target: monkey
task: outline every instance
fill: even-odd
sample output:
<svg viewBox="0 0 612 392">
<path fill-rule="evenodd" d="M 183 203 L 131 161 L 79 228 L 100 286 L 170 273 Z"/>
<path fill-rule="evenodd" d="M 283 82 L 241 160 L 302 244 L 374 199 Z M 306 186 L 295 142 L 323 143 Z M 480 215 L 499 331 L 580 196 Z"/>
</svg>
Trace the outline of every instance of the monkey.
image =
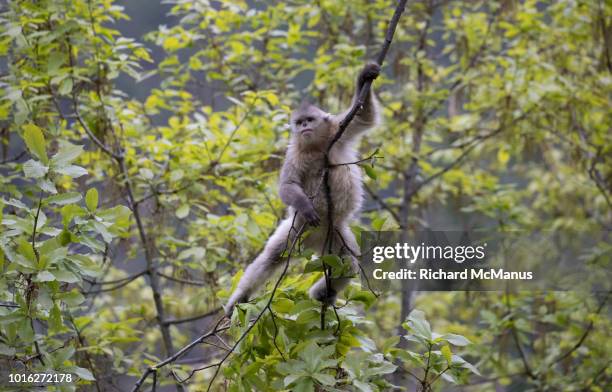
<svg viewBox="0 0 612 392">
<path fill-rule="evenodd" d="M 283 260 L 283 253 L 293 241 L 300 226 L 307 225 L 312 229 L 304 240 L 304 246 L 323 252 L 329 228 L 327 199 L 323 188 L 323 172 L 325 168 L 325 154 L 332 139 L 338 130 L 340 122 L 350 109 L 341 114 L 333 115 L 304 100 L 290 116 L 290 138 L 279 180 L 279 196 L 287 207 L 287 214 L 267 241 L 263 250 L 246 269 L 237 286 L 224 307 L 226 315 L 231 315 L 235 304 L 247 301 L 256 288 L 261 287 Z M 328 153 L 330 194 L 333 206 L 332 213 L 332 250 L 334 254 L 349 257 L 351 274 L 355 275 L 358 270 L 359 247 L 349 225 L 361 209 L 363 194 L 361 170 L 353 162 L 357 161 L 357 148 L 361 136 L 379 123 L 379 108 L 371 90 L 359 111 Z M 322 277 L 309 290 L 310 297 L 327 305 L 334 305 L 337 294 L 349 283 L 351 276 L 331 278 Z M 361 71 L 357 79 L 356 90 L 351 103 L 355 104 L 363 84 L 379 77 L 380 67 L 377 63 L 369 63 Z"/>
</svg>

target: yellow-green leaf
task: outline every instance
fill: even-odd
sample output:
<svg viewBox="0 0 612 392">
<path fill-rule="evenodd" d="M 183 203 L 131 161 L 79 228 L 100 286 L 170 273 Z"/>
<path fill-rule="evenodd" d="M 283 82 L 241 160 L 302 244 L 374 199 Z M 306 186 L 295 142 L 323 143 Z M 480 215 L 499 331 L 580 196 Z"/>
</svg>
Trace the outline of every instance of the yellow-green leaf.
<svg viewBox="0 0 612 392">
<path fill-rule="evenodd" d="M 374 168 L 368 165 L 364 166 L 363 167 L 367 176 L 375 180 L 377 177 L 376 170 L 375 172 Z"/>
<path fill-rule="evenodd" d="M 88 209 L 92 212 L 95 212 L 97 208 L 98 204 L 98 193 L 97 189 L 93 188 L 92 188 L 87 191 L 86 196 L 86 205 Z"/>
<path fill-rule="evenodd" d="M 510 157 L 510 155 L 508 151 L 504 149 L 499 149 L 497 154 L 497 158 L 499 162 L 503 165 L 505 165 L 508 161 Z"/>
<path fill-rule="evenodd" d="M 46 165 L 48 164 L 48 159 L 45 148 L 46 142 L 42 130 L 37 126 L 33 124 L 26 124 L 22 126 L 24 131 L 23 136 L 24 140 L 29 150 L 33 155 L 37 157 Z"/>
<path fill-rule="evenodd" d="M 446 345 L 441 348 L 441 353 L 446 360 L 449 367 L 452 361 L 452 353 L 450 347 L 447 345 Z"/>
</svg>

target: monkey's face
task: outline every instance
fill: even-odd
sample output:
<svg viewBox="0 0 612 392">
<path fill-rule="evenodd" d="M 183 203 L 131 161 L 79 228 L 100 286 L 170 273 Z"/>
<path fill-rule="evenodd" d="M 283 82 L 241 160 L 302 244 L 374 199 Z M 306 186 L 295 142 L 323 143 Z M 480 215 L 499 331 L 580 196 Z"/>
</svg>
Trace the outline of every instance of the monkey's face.
<svg viewBox="0 0 612 392">
<path fill-rule="evenodd" d="M 325 146 L 330 134 L 329 115 L 313 105 L 303 105 L 292 114 L 291 127 L 293 136 L 299 140 L 300 144 L 310 147 L 321 147 Z"/>
</svg>

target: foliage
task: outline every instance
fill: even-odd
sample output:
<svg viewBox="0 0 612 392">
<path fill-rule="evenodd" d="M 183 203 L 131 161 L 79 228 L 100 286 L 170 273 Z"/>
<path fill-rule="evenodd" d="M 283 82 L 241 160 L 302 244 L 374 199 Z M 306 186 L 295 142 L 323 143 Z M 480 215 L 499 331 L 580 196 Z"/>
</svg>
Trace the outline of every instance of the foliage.
<svg viewBox="0 0 612 392">
<path fill-rule="evenodd" d="M 2 138 L 0 197 L 0 377 L 6 372 L 73 372 L 84 389 L 110 390 L 122 375 L 139 376 L 143 370 L 175 352 L 211 326 L 239 271 L 254 257 L 284 212 L 275 183 L 286 144 L 290 109 L 306 95 L 330 112 L 343 111 L 350 102 L 356 72 L 380 47 L 394 1 L 166 1 L 169 16 L 162 25 L 137 40 L 124 34 L 130 15 L 112 0 L 23 0 L 2 5 L 0 17 L 0 134 Z M 383 72 L 373 86 L 383 109 L 384 125 L 364 139 L 361 147 L 370 203 L 354 231 L 397 229 L 406 234 L 427 227 L 460 228 L 486 227 L 499 230 L 609 230 L 611 215 L 610 109 L 612 5 L 602 1 L 422 1 L 408 1 Z M 415 298 L 438 334 L 418 311 L 411 311 L 409 294 L 388 292 L 378 297 L 352 284 L 335 307 L 323 311 L 305 292 L 321 271 L 310 251 L 302 249 L 270 302 L 270 288 L 234 314 L 224 342 L 210 338 L 189 353 L 190 365 L 176 361 L 157 371 L 157 383 L 207 385 L 217 368 L 212 366 L 251 327 L 222 366 L 211 388 L 237 390 L 388 390 L 395 385 L 439 391 L 460 382 L 462 390 L 608 390 L 611 384 L 608 296 L 588 293 L 423 293 Z M 609 261 L 610 244 L 600 244 L 587 256 Z M 76 385 L 61 385 L 57 390 L 75 390 Z M 144 98 L 134 92 L 147 89 Z"/>
</svg>

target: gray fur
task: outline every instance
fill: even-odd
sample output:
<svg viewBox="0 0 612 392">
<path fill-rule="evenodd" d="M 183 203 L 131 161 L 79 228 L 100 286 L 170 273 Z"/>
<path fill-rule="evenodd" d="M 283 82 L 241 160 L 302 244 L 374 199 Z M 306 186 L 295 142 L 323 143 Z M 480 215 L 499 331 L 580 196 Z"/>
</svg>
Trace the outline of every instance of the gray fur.
<svg viewBox="0 0 612 392">
<path fill-rule="evenodd" d="M 322 250 L 327 231 L 327 204 L 322 182 L 325 151 L 345 114 L 331 115 L 304 101 L 291 117 L 291 137 L 280 176 L 279 191 L 280 197 L 288 207 L 287 216 L 279 225 L 267 242 L 264 249 L 246 269 L 236 289 L 224 307 L 226 314 L 230 314 L 235 304 L 246 301 L 256 288 L 262 287 L 282 260 L 281 254 L 291 243 L 296 230 L 305 222 L 317 228 L 305 240 L 305 245 L 318 251 Z M 334 208 L 333 224 L 335 228 L 333 244 L 333 254 L 350 256 L 352 262 L 353 275 L 357 273 L 359 248 L 349 225 L 361 208 L 363 196 L 361 169 L 355 165 L 334 166 L 330 172 L 331 195 Z M 378 124 L 378 106 L 371 92 L 363 107 L 331 150 L 329 156 L 331 165 L 358 161 L 357 148 L 361 134 Z M 331 280 L 328 294 L 324 276 L 312 286 L 309 293 L 311 297 L 327 304 L 333 304 L 337 294 L 350 282 L 350 276 Z M 357 82 L 357 90 L 354 101 L 365 80 L 377 78 L 379 71 L 378 65 L 368 64 L 361 72 Z"/>
</svg>

